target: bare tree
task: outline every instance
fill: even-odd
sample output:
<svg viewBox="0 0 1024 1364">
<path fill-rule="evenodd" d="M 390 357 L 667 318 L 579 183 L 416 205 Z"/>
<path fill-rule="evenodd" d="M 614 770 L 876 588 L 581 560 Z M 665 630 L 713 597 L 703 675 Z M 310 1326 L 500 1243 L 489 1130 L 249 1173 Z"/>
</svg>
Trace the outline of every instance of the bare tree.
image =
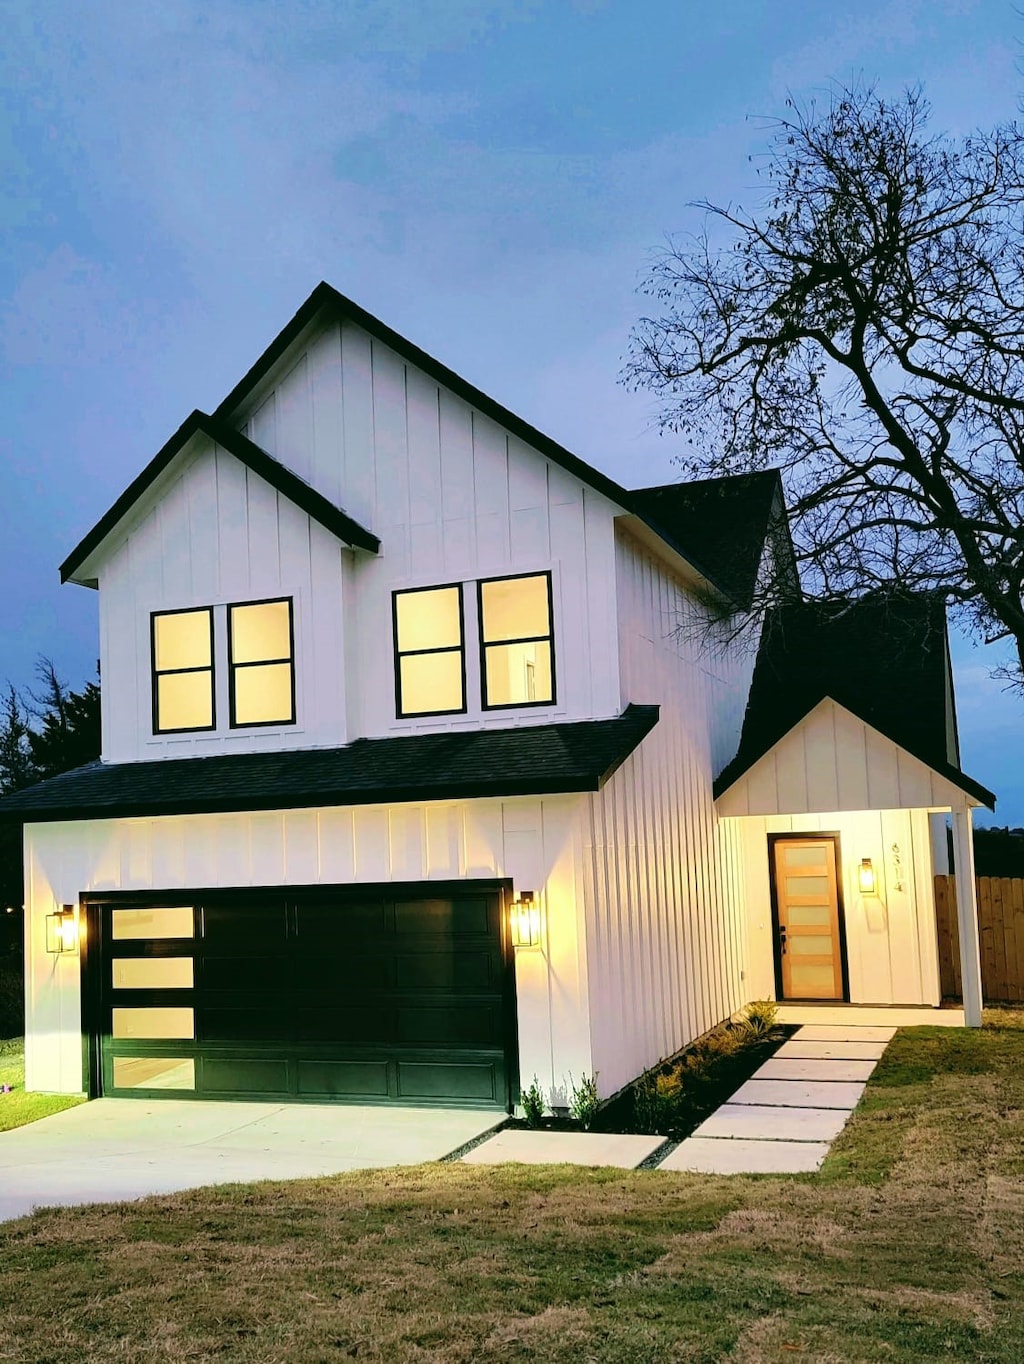
<svg viewBox="0 0 1024 1364">
<path fill-rule="evenodd" d="M 659 396 L 662 426 L 687 438 L 680 464 L 689 478 L 779 467 L 792 514 L 796 557 L 807 593 L 824 598 L 923 588 L 940 591 L 975 632 L 1011 640 L 1015 648 L 1005 674 L 1024 689 L 1024 158 L 1024 136 L 1013 123 L 959 141 L 927 133 L 929 110 L 919 88 L 889 102 L 868 86 L 836 90 L 826 109 L 789 104 L 789 116 L 770 123 L 763 206 L 756 212 L 704 203 L 705 234 L 669 242 L 642 287 L 659 314 L 641 319 L 632 336 L 625 381 Z"/>
</svg>

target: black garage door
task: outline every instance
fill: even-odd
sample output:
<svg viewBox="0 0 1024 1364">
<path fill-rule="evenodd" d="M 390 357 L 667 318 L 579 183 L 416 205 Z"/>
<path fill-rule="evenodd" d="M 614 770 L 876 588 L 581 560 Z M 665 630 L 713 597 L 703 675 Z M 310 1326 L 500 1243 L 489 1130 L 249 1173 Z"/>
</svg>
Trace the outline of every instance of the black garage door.
<svg viewBox="0 0 1024 1364">
<path fill-rule="evenodd" d="M 514 977 L 503 928 L 501 887 L 490 885 L 429 885 L 206 892 L 144 900 L 126 896 L 91 902 L 87 1005 L 93 1017 L 92 1089 L 109 1095 L 361 1102 L 439 1103 L 508 1108 L 514 1079 L 515 1018 Z"/>
</svg>

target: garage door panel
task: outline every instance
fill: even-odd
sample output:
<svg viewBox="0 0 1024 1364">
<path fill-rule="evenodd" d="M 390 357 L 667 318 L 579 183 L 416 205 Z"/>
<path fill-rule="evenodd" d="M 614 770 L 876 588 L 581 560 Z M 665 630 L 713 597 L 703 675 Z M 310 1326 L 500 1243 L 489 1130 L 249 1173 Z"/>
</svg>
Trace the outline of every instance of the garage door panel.
<svg viewBox="0 0 1024 1364">
<path fill-rule="evenodd" d="M 207 902 L 202 907 L 202 937 L 206 945 L 215 949 L 227 949 L 226 954 L 236 958 L 262 955 L 270 947 L 283 946 L 288 936 L 288 918 L 286 904 L 280 903 L 267 905 L 257 902 L 236 904 L 232 903 L 217 904 Z"/>
<path fill-rule="evenodd" d="M 348 903 L 340 900 L 320 903 L 304 904 L 300 902 L 295 905 L 295 929 L 298 940 L 308 944 L 313 951 L 324 951 L 325 945 L 336 943 L 341 935 L 346 942 L 378 941 L 383 934 L 390 933 L 393 919 L 393 907 L 382 900 Z"/>
<path fill-rule="evenodd" d="M 322 953 L 314 957 L 304 956 L 293 964 L 293 977 L 302 988 L 327 990 L 335 992 L 353 985 L 363 988 L 387 989 L 394 985 L 394 966 L 392 956 L 379 953 L 346 952 L 337 956 L 326 956 Z"/>
<path fill-rule="evenodd" d="M 405 1006 L 397 1010 L 397 1040 L 406 1043 L 426 1045 L 458 1044 L 495 1046 L 501 1043 L 501 1020 L 500 1011 L 488 1005 L 454 1004 L 447 1007 L 425 1007 Z"/>
<path fill-rule="evenodd" d="M 416 937 L 477 934 L 486 938 L 493 928 L 487 898 L 481 897 L 460 899 L 422 899 L 397 902 L 394 907 L 396 934 L 401 937 Z"/>
<path fill-rule="evenodd" d="M 487 990 L 493 988 L 496 981 L 500 981 L 500 955 L 495 962 L 495 955 L 487 950 L 463 950 L 456 954 L 449 950 L 414 953 L 403 953 L 395 958 L 397 987 L 404 989 L 455 990 Z"/>
<path fill-rule="evenodd" d="M 280 987 L 282 968 L 282 953 L 279 949 L 275 954 L 257 955 L 247 955 L 242 958 L 204 954 L 200 962 L 198 983 L 204 992 L 235 992 L 241 988 L 251 992 L 260 992 L 265 996 L 277 993 Z"/>
<path fill-rule="evenodd" d="M 478 1101 L 499 1100 L 498 1077 L 495 1065 L 485 1061 L 456 1063 L 400 1061 L 397 1068 L 398 1098 L 410 1100 L 453 1098 Z"/>
<path fill-rule="evenodd" d="M 200 1083 L 203 1090 L 210 1095 L 287 1095 L 289 1091 L 289 1064 L 287 1059 L 205 1056 L 200 1063 Z"/>
<path fill-rule="evenodd" d="M 248 1041 L 287 1043 L 294 1037 L 294 1023 L 285 1009 L 275 1002 L 275 1006 L 233 1007 L 205 1007 L 200 1010 L 197 1025 L 197 1038 L 203 1042 L 241 1042 Z"/>
<path fill-rule="evenodd" d="M 298 1092 L 301 1096 L 314 1098 L 385 1099 L 389 1097 L 388 1065 L 386 1061 L 358 1061 L 300 1060 L 298 1064 Z"/>
</svg>

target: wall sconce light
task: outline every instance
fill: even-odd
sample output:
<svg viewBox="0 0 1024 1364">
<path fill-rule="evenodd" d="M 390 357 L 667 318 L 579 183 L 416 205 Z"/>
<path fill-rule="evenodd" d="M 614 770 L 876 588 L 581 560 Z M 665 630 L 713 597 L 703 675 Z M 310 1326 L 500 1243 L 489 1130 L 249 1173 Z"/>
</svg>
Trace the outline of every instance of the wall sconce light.
<svg viewBox="0 0 1024 1364">
<path fill-rule="evenodd" d="M 46 952 L 54 954 L 76 951 L 78 944 L 78 931 L 76 906 L 66 904 L 46 916 Z"/>
<path fill-rule="evenodd" d="M 532 890 L 524 890 L 516 896 L 511 905 L 511 934 L 513 947 L 519 948 L 536 947 L 540 942 L 540 913 Z"/>
<path fill-rule="evenodd" d="M 871 858 L 865 858 L 861 860 L 859 871 L 859 890 L 862 895 L 874 895 L 876 891 L 876 876 Z"/>
</svg>

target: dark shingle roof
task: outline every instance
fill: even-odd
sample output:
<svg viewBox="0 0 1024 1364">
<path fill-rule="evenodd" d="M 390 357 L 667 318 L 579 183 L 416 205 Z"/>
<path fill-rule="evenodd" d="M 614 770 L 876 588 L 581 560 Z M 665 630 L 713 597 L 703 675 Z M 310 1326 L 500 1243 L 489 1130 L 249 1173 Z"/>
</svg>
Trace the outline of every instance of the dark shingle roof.
<svg viewBox="0 0 1024 1364">
<path fill-rule="evenodd" d="M 344 518 L 347 533 L 336 532 L 346 542 L 376 552 L 379 540 L 232 428 L 245 402 L 309 326 L 332 317 L 347 319 L 551 460 L 643 522 L 719 591 L 741 607 L 749 606 L 749 592 L 769 527 L 769 515 L 779 476 L 774 471 L 631 492 L 550 438 L 328 284 L 321 282 L 210 417 L 195 411 L 60 566 L 65 582 L 135 503 L 197 428 L 204 430 L 331 529 L 324 515 Z M 318 499 L 318 512 L 301 499 Z M 275 480 L 279 476 L 291 480 L 288 489 Z M 740 546 L 732 547 L 731 535 L 738 535 Z M 261 459 L 262 469 L 250 462 Z"/>
<path fill-rule="evenodd" d="M 0 799 L 0 819 L 26 822 L 276 809 L 597 791 L 658 722 L 658 706 L 629 705 L 620 717 L 604 720 L 438 733 L 358 740 L 343 748 L 249 753 L 119 764 L 92 763 Z"/>
<path fill-rule="evenodd" d="M 376 553 L 380 545 L 379 539 L 302 479 L 241 433 L 196 409 L 69 555 L 60 568 L 62 582 L 68 579 L 117 525 L 193 436 L 202 433 L 221 446 L 345 543 Z"/>
<path fill-rule="evenodd" d="M 807 602 L 779 607 L 768 614 L 754 672 L 738 752 L 715 781 L 715 797 L 721 795 L 827 696 L 967 792 L 994 809 L 995 795 L 960 770 L 958 753 L 949 751 L 949 734 L 955 735 L 955 716 L 947 711 L 953 702 L 943 601 L 936 594 L 873 595 L 844 604 Z"/>
<path fill-rule="evenodd" d="M 777 499 L 780 510 L 783 504 L 780 474 L 773 470 L 640 489 L 631 492 L 634 508 L 650 525 L 688 549 L 695 564 L 741 606 L 750 606 Z"/>
</svg>

